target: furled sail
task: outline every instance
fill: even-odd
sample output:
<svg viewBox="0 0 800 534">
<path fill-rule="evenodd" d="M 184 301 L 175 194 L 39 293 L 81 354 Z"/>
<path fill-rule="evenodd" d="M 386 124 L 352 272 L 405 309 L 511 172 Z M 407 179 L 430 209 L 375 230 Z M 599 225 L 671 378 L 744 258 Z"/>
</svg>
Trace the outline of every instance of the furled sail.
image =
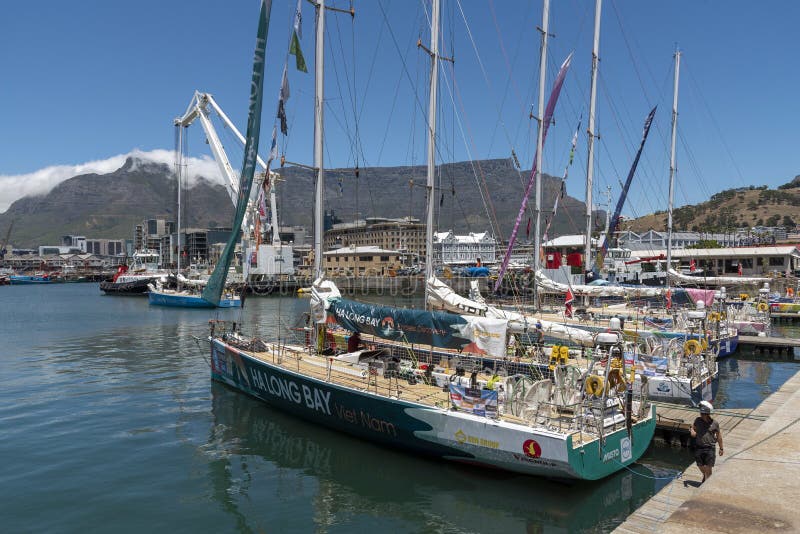
<svg viewBox="0 0 800 534">
<path fill-rule="evenodd" d="M 467 316 L 444 312 L 433 312 L 363 303 L 345 299 L 336 299 L 329 302 L 327 313 L 328 322 L 334 322 L 346 329 L 376 336 L 385 339 L 481 354 L 497 356 L 505 354 L 507 327 L 507 320 L 475 316 Z"/>
<path fill-rule="evenodd" d="M 631 286 L 625 286 L 605 285 L 601 286 L 585 285 L 568 285 L 559 283 L 546 276 L 541 270 L 536 270 L 536 285 L 546 290 L 564 293 L 571 289 L 574 295 L 594 297 L 605 297 L 609 296 L 628 297 L 651 297 L 662 296 L 664 293 L 664 289 L 660 288 L 640 286 L 635 287 Z"/>
<path fill-rule="evenodd" d="M 773 279 L 765 277 L 750 277 L 738 276 L 734 277 L 702 276 L 689 276 L 678 272 L 673 269 L 669 269 L 668 273 L 671 278 L 678 281 L 683 284 L 690 284 L 714 286 L 730 286 L 737 285 L 760 284 L 765 282 L 769 282 Z"/>
<path fill-rule="evenodd" d="M 249 200 L 254 176 L 259 142 L 266 47 L 272 0 L 262 0 L 260 11 L 252 75 L 245 148 L 242 170 L 240 174 L 238 196 L 232 230 L 228 241 L 202 294 L 202 298 L 214 306 L 218 305 L 224 288 L 229 267 L 234 256 L 236 246 Z"/>
<path fill-rule="evenodd" d="M 434 307 L 461 314 L 476 314 L 488 318 L 501 319 L 507 322 L 509 331 L 513 333 L 527 333 L 533 331 L 537 324 L 540 324 L 544 334 L 564 341 L 568 341 L 585 346 L 594 346 L 594 334 L 587 330 L 552 321 L 542 319 L 529 315 L 494 307 L 483 302 L 465 298 L 457 294 L 446 284 L 435 277 L 430 277 L 428 281 L 428 302 Z"/>
</svg>

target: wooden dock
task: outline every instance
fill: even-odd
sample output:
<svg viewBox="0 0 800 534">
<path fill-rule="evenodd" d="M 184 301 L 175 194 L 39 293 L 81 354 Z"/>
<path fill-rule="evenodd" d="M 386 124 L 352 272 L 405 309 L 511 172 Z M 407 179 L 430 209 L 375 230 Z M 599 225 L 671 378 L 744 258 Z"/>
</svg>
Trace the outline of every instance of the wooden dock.
<svg viewBox="0 0 800 534">
<path fill-rule="evenodd" d="M 657 439 L 661 439 L 673 445 L 687 446 L 691 425 L 699 415 L 698 408 L 689 406 L 681 406 L 665 403 L 655 402 L 657 415 L 656 434 Z M 723 434 L 726 435 L 732 431 L 745 420 L 765 421 L 765 417 L 754 413 L 754 409 L 721 409 L 715 411 L 714 419 L 718 421 Z"/>
<path fill-rule="evenodd" d="M 684 526 L 672 524 L 669 520 L 673 513 L 681 509 L 685 515 L 686 502 L 697 497 L 701 487 L 699 483 L 702 476 L 693 462 L 679 478 L 673 480 L 626 519 L 615 531 L 622 533 L 683 532 L 700 532 L 708 529 L 688 529 Z M 726 455 L 717 458 L 713 482 L 727 476 L 726 470 L 737 468 L 724 465 L 731 460 L 737 461 L 736 455 L 745 452 L 745 448 L 753 448 L 752 443 L 762 425 L 774 424 L 768 418 L 790 401 L 800 389 L 800 371 L 775 392 L 728 430 L 722 429 Z M 745 487 L 750 479 L 741 476 L 737 473 L 730 473 L 736 481 L 735 491 L 743 495 L 747 493 Z M 720 505 L 716 504 L 709 508 L 718 512 L 703 515 L 711 522 L 719 520 Z M 719 410 L 715 417 L 728 412 L 735 413 L 739 410 Z M 756 531 L 765 531 L 770 523 L 762 523 Z M 781 470 L 781 461 L 776 461 L 772 467 Z M 788 496 L 788 506 L 794 506 L 794 501 Z M 702 487 L 704 496 L 712 488 Z M 733 527 L 714 531 L 733 531 Z M 749 530 L 746 528 L 735 531 L 742 532 Z M 724 424 L 733 424 L 731 419 Z M 683 417 L 690 417 L 687 411 Z M 748 459 L 749 463 L 753 463 L 752 459 Z M 772 477 L 765 480 L 773 481 Z"/>
<path fill-rule="evenodd" d="M 800 339 L 779 337 L 771 337 L 749 336 L 739 335 L 739 346 L 748 348 L 754 352 L 761 354 L 776 354 L 780 355 L 785 354 L 788 360 L 797 359 L 794 353 L 794 349 L 800 346 Z"/>
<path fill-rule="evenodd" d="M 792 322 L 800 320 L 800 313 L 794 312 L 771 312 L 770 316 L 774 322 L 781 322 L 783 321 L 788 322 Z"/>
</svg>

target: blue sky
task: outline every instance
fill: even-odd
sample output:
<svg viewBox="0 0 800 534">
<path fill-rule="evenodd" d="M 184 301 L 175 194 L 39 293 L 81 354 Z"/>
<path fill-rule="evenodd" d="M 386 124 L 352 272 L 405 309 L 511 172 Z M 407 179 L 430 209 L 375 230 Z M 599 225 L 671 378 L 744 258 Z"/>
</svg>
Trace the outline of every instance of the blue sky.
<svg viewBox="0 0 800 534">
<path fill-rule="evenodd" d="M 69 3 L 44 0 L 9 3 L 0 19 L 0 117 L 0 212 L 19 196 L 51 187 L 74 170 L 112 171 L 121 156 L 136 150 L 165 156 L 174 146 L 173 118 L 184 111 L 195 89 L 210 92 L 243 130 L 259 1 L 143 0 L 134 3 L 90 0 Z M 599 139 L 595 165 L 595 197 L 609 185 L 615 200 L 639 141 L 643 120 L 653 104 L 660 107 L 624 213 L 635 216 L 666 208 L 673 62 L 676 45 L 683 51 L 680 86 L 677 205 L 700 202 L 719 190 L 750 185 L 782 185 L 800 173 L 797 148 L 799 46 L 794 36 L 800 5 L 790 0 L 757 6 L 747 2 L 605 0 L 603 7 L 597 113 Z M 326 134 L 326 167 L 424 164 L 428 59 L 416 46 L 418 37 L 427 44 L 427 1 L 355 0 L 356 16 L 328 14 Z M 455 64 L 441 63 L 439 161 L 509 157 L 513 147 L 525 169 L 530 167 L 535 149 L 536 126 L 527 116 L 537 97 L 541 1 L 490 1 L 443 1 L 443 54 L 455 56 Z M 594 1 L 564 0 L 551 5 L 547 92 L 560 63 L 574 49 L 575 55 L 545 148 L 543 171 L 560 175 L 567 160 L 570 138 L 580 115 L 586 128 Z M 313 6 L 303 1 L 303 49 L 311 72 L 304 74 L 290 68 L 289 137 L 279 142 L 288 160 L 311 164 L 314 22 Z M 295 1 L 274 0 L 269 38 L 261 153 L 266 153 Z M 586 171 L 586 136 L 582 131 L 568 185 L 569 194 L 583 200 Z M 190 131 L 190 154 L 199 158 L 208 153 L 199 125 Z M 332 5 L 349 8 L 349 2 L 337 0 Z"/>
</svg>

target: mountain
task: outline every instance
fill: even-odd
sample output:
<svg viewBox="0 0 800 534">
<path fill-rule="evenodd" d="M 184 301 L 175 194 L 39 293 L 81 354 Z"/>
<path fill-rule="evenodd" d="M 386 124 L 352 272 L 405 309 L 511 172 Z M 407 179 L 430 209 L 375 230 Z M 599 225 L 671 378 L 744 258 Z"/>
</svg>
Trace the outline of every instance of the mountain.
<svg viewBox="0 0 800 534">
<path fill-rule="evenodd" d="M 770 226 L 784 226 L 791 229 L 800 221 L 800 176 L 796 176 L 792 181 L 775 189 L 770 189 L 766 186 L 754 186 L 726 190 L 713 195 L 710 200 L 695 205 L 683 206 L 673 210 L 673 227 L 675 231 L 723 232 L 741 227 Z M 666 210 L 638 218 L 624 221 L 621 229 L 642 232 L 651 229 L 662 231 L 666 230 L 667 220 Z"/>
<path fill-rule="evenodd" d="M 132 239 L 134 226 L 149 218 L 164 218 L 176 221 L 177 205 L 177 188 L 172 171 L 168 166 L 129 157 L 124 165 L 112 173 L 102 175 L 90 174 L 76 176 L 61 183 L 45 195 L 23 198 L 16 201 L 0 217 L 0 235 L 2 239 L 13 220 L 14 226 L 9 240 L 16 248 L 60 244 L 62 235 L 83 235 L 91 238 Z M 201 179 L 198 184 L 183 193 L 184 227 L 230 226 L 233 216 L 233 207 L 224 187 Z"/>
<path fill-rule="evenodd" d="M 518 171 L 509 160 L 494 159 L 444 164 L 437 167 L 440 175 L 436 195 L 438 199 L 438 228 L 443 231 L 451 229 L 457 233 L 480 232 L 492 229 L 489 223 L 490 212 L 482 198 L 489 198 L 504 239 L 508 238 L 519 210 L 521 200 L 530 175 L 530 170 Z M 326 210 L 332 210 L 339 219 L 347 221 L 365 217 L 398 217 L 413 216 L 424 220 L 426 196 L 426 166 L 402 166 L 353 169 L 326 169 Z M 310 226 L 314 183 L 312 170 L 289 167 L 278 170 L 283 181 L 279 186 L 281 205 L 292 206 L 292 211 L 282 210 L 281 217 L 283 223 Z M 567 233 L 583 233 L 585 226 L 585 203 L 566 195 L 560 202 L 559 212 L 549 235 Z M 542 225 L 551 212 L 555 198 L 561 192 L 560 179 L 543 175 Z M 534 199 L 532 193 L 528 205 L 529 214 L 533 220 Z M 519 237 L 524 239 L 528 216 L 522 222 Z"/>
<path fill-rule="evenodd" d="M 42 244 L 58 244 L 62 235 L 74 234 L 95 238 L 132 239 L 134 225 L 150 218 L 176 219 L 177 190 L 170 166 L 130 157 L 120 169 L 104 175 L 90 174 L 76 176 L 61 183 L 47 194 L 16 200 L 0 218 L 0 238 L 13 220 L 14 226 L 10 241 L 16 247 L 33 247 Z M 446 164 L 438 167 L 441 178 L 436 194 L 439 199 L 438 228 L 463 233 L 491 230 L 489 211 L 482 197 L 489 198 L 504 238 L 510 234 L 530 171 L 519 171 L 507 160 L 484 160 Z M 353 169 L 326 169 L 326 207 L 344 222 L 359 217 L 402 217 L 410 215 L 424 220 L 425 186 L 425 166 L 405 166 Z M 201 178 L 197 184 L 183 192 L 184 227 L 230 226 L 233 216 L 233 206 L 224 187 Z M 312 227 L 313 171 L 296 167 L 279 168 L 278 201 L 281 224 Z M 562 200 L 550 235 L 584 232 L 584 203 L 566 195 Z M 560 180 L 545 174 L 543 184 L 542 225 L 551 212 L 556 195 L 560 194 Z M 525 240 L 527 214 L 519 231 L 519 238 Z M 534 199 L 530 198 L 528 207 L 532 218 Z"/>
</svg>

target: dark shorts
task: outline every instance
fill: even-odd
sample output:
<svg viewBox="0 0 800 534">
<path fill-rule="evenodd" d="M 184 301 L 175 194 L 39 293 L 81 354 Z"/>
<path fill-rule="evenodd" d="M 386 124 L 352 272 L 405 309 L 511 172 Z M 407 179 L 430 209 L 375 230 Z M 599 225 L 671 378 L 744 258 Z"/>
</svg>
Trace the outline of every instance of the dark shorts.
<svg viewBox="0 0 800 534">
<path fill-rule="evenodd" d="M 713 467 L 715 464 L 715 460 L 716 456 L 714 448 L 699 448 L 694 451 L 695 462 L 699 466 L 708 466 Z"/>
</svg>

